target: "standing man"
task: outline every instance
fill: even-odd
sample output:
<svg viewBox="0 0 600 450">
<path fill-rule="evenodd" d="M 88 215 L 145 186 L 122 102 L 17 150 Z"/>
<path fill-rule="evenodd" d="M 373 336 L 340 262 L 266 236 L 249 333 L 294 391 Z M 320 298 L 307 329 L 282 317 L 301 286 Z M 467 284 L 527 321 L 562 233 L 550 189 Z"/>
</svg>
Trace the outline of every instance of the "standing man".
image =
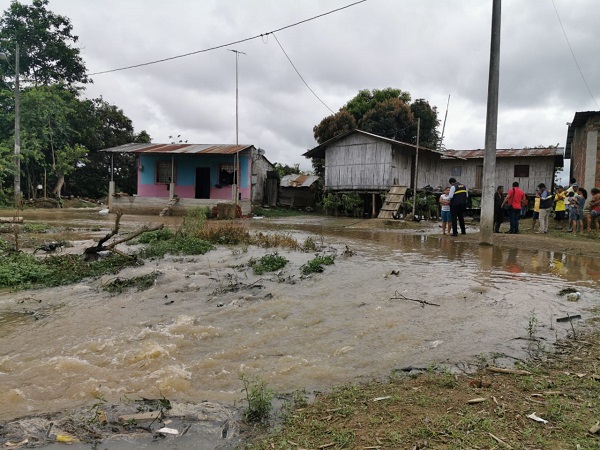
<svg viewBox="0 0 600 450">
<path fill-rule="evenodd" d="M 504 217 L 504 210 L 503 205 L 504 195 L 503 186 L 498 186 L 496 192 L 494 196 L 494 233 L 499 233 L 500 227 L 503 221 Z"/>
<path fill-rule="evenodd" d="M 548 191 L 544 183 L 540 183 L 538 186 L 538 191 L 536 195 L 540 197 L 540 203 L 539 220 L 540 224 L 539 229 L 537 233 L 542 234 L 548 233 L 548 220 L 551 206 L 553 202 L 553 198 Z"/>
<path fill-rule="evenodd" d="M 449 182 L 451 185 L 449 196 L 450 202 L 450 208 L 452 227 L 452 236 L 458 236 L 458 224 L 460 224 L 461 234 L 466 234 L 466 229 L 464 219 L 464 212 L 465 212 L 468 195 L 467 189 L 465 185 L 459 182 L 454 178 L 450 178 Z"/>
<path fill-rule="evenodd" d="M 502 206 L 509 204 L 510 206 L 509 212 L 510 224 L 509 234 L 519 234 L 519 216 L 523 203 L 527 201 L 525 193 L 519 187 L 519 183 L 515 181 L 512 186 L 502 204 Z"/>
</svg>

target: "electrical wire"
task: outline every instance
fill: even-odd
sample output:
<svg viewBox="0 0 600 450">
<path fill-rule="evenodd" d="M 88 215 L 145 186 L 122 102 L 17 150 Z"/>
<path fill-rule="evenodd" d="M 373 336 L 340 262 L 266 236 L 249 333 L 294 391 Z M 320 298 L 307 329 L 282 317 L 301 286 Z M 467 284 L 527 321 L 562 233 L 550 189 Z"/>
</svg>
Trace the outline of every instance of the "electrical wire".
<svg viewBox="0 0 600 450">
<path fill-rule="evenodd" d="M 582 79 L 597 109 L 600 109 L 596 100 L 588 84 L 579 64 L 567 35 L 555 3 L 554 0 L 551 0 L 558 19 L 560 25 L 564 36 L 570 50 L 571 54 L 579 72 Z"/>
<path fill-rule="evenodd" d="M 160 63 L 190 56 L 215 50 L 256 39 L 266 37 L 270 34 L 294 27 L 325 16 L 351 7 L 367 1 L 368 0 L 360 0 L 339 8 L 314 16 L 269 32 L 242 39 L 225 44 L 174 56 L 160 59 L 144 63 L 137 64 L 109 70 L 101 71 L 89 74 L 89 76 L 99 75 L 141 67 Z"/>
<path fill-rule="evenodd" d="M 333 114 L 335 114 L 335 112 L 318 96 L 308 84 L 302 76 L 292 61 L 287 53 L 282 46 L 275 33 L 273 32 L 271 33 L 277 42 L 282 51 L 302 81 L 314 96 Z"/>
</svg>

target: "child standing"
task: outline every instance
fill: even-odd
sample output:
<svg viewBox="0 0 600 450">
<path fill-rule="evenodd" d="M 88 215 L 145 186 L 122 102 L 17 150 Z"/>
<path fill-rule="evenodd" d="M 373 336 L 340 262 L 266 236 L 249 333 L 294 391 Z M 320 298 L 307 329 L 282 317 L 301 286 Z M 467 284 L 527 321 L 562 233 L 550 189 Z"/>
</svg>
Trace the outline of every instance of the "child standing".
<svg viewBox="0 0 600 450">
<path fill-rule="evenodd" d="M 449 196 L 450 188 L 446 187 L 443 194 L 440 197 L 439 202 L 441 206 L 442 230 L 442 234 L 446 235 L 450 233 L 450 222 L 451 218 L 450 211 L 450 200 Z"/>
<path fill-rule="evenodd" d="M 562 224 L 563 219 L 564 221 L 565 215 L 565 209 L 566 211 L 565 203 L 566 195 L 562 186 L 558 186 L 557 191 L 554 197 L 555 219 L 557 223 L 556 230 L 563 230 Z"/>
</svg>

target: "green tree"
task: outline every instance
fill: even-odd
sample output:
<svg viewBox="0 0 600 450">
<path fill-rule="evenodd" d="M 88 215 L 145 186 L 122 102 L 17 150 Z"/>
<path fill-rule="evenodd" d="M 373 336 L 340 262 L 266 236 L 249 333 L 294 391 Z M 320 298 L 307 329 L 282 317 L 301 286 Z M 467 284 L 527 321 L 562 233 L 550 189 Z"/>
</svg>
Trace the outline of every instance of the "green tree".
<svg viewBox="0 0 600 450">
<path fill-rule="evenodd" d="M 384 89 L 362 90 L 342 107 L 338 112 L 323 119 L 313 129 L 314 136 L 317 143 L 321 144 L 338 135 L 357 128 L 361 130 L 399 141 L 416 144 L 417 130 L 417 119 L 421 118 L 420 135 L 420 145 L 429 148 L 437 148 L 438 134 L 437 128 L 439 124 L 436 107 L 432 108 L 426 100 L 420 98 L 411 104 L 411 93 L 389 87 Z M 312 161 L 315 173 L 321 176 L 324 174 L 323 161 L 314 157 Z"/>
<path fill-rule="evenodd" d="M 80 54 L 80 50 L 75 45 L 78 40 L 78 36 L 72 34 L 73 28 L 69 19 L 47 10 L 48 0 L 34 0 L 29 6 L 18 1 L 13 1 L 0 19 L 0 46 L 4 52 L 8 54 L 9 59 L 14 61 L 14 54 L 17 42 L 20 47 L 20 71 L 25 81 L 29 80 L 36 84 L 48 85 L 57 82 L 61 82 L 71 86 L 75 83 L 86 83 L 90 81 L 86 73 L 86 68 Z"/>
</svg>

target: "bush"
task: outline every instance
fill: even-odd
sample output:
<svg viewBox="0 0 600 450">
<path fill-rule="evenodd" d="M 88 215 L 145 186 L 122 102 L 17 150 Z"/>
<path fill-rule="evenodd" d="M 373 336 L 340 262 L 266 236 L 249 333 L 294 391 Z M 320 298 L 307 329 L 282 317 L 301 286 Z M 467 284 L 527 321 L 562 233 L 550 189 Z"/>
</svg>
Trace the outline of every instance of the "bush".
<svg viewBox="0 0 600 450">
<path fill-rule="evenodd" d="M 215 248 L 210 242 L 194 237 L 185 237 L 181 236 L 168 240 L 160 240 L 152 242 L 145 248 L 140 251 L 139 255 L 143 258 L 159 258 L 164 257 L 167 253 L 175 255 L 202 255 Z"/>
<path fill-rule="evenodd" d="M 255 274 L 260 275 L 266 272 L 273 272 L 278 270 L 282 268 L 287 264 L 288 260 L 284 257 L 278 255 L 276 251 L 275 253 L 270 254 L 266 255 L 257 260 L 253 258 L 249 261 L 248 265 L 253 268 Z"/>
<path fill-rule="evenodd" d="M 158 241 L 163 241 L 168 240 L 174 238 L 174 233 L 170 229 L 165 228 L 155 231 L 147 232 L 139 236 L 136 243 L 145 244 L 149 244 Z"/>
<path fill-rule="evenodd" d="M 244 414 L 245 420 L 248 422 L 265 422 L 269 419 L 272 408 L 273 391 L 267 387 L 265 381 L 261 379 L 257 379 L 253 381 L 248 380 L 243 374 L 240 377 L 244 385 L 242 392 L 245 392 L 248 406 Z"/>
<path fill-rule="evenodd" d="M 323 265 L 330 265 L 334 264 L 334 257 L 330 255 L 328 256 L 317 256 L 313 259 L 307 262 L 306 264 L 302 265 L 300 269 L 303 275 L 307 275 L 313 273 L 320 273 L 324 271 Z"/>
</svg>

